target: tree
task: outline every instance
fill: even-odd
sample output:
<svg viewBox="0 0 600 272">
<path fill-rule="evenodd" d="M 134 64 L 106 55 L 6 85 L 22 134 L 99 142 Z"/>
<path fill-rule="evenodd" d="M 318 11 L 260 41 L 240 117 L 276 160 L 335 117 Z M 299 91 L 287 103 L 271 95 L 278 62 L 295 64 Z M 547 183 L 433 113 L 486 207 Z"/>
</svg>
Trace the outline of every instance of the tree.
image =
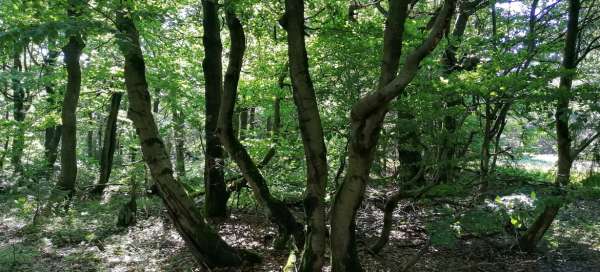
<svg viewBox="0 0 600 272">
<path fill-rule="evenodd" d="M 11 163 L 13 164 L 15 172 L 19 173 L 23 171 L 22 162 L 23 150 L 25 142 L 25 129 L 23 123 L 25 119 L 26 111 L 25 107 L 26 93 L 23 88 L 20 77 L 20 76 L 15 75 L 22 71 L 21 56 L 22 48 L 17 44 L 14 49 L 12 73 L 15 74 L 13 81 L 13 93 L 12 98 L 14 106 L 13 113 L 13 117 L 17 125 L 17 132 L 12 143 L 12 150 Z"/>
<path fill-rule="evenodd" d="M 570 182 L 571 168 L 574 160 L 581 151 L 580 149 L 574 149 L 571 144 L 572 143 L 569 126 L 569 122 L 570 111 L 569 106 L 571 94 L 571 90 L 578 59 L 577 44 L 579 32 L 579 14 L 581 7 L 579 0 L 569 0 L 567 28 L 562 62 L 561 66 L 562 72 L 560 78 L 559 86 L 557 90 L 557 97 L 555 115 L 556 134 L 558 154 L 557 171 L 555 180 L 555 184 L 560 192 Z M 545 203 L 545 207 L 543 211 L 529 228 L 525 234 L 520 237 L 519 244 L 522 250 L 533 251 L 556 216 L 561 206 L 561 200 L 554 199 Z"/>
<path fill-rule="evenodd" d="M 76 154 L 77 142 L 77 121 L 76 112 L 81 86 L 81 69 L 79 61 L 83 49 L 85 45 L 80 33 L 77 30 L 68 32 L 69 41 L 63 50 L 68 78 L 63 103 L 63 107 L 61 115 L 62 125 L 61 166 L 61 179 L 57 185 L 58 189 L 68 192 L 68 196 L 72 196 L 75 190 L 77 174 L 77 158 Z M 81 14 L 82 2 L 77 0 L 72 0 L 69 2 L 68 15 L 76 24 L 78 18 Z"/>
<path fill-rule="evenodd" d="M 364 193 L 366 183 L 369 179 L 370 166 L 372 165 L 374 152 L 383 121 L 388 109 L 389 102 L 401 94 L 417 73 L 419 64 L 438 44 L 454 12 L 455 0 L 446 0 L 436 17 L 428 37 L 421 44 L 408 55 L 404 65 L 393 79 L 382 87 L 360 99 L 352 108 L 351 115 L 351 141 L 349 146 L 348 171 L 343 182 L 338 189 L 333 205 L 331 219 L 331 237 L 332 265 L 333 271 L 362 271 L 356 249 L 355 230 L 355 217 Z M 384 35 L 384 40 L 391 40 L 399 31 L 398 27 L 402 25 L 407 14 L 400 11 L 411 2 L 402 0 L 399 4 L 393 1 L 387 18 L 394 23 L 388 23 Z M 396 50 L 398 43 L 384 43 L 382 71 L 395 75 L 396 71 L 386 67 L 386 63 L 392 63 L 399 53 L 393 54 L 392 50 Z"/>
<path fill-rule="evenodd" d="M 200 212 L 181 184 L 173 176 L 173 169 L 164 144 L 159 135 L 158 130 L 151 111 L 151 103 L 146 76 L 144 59 L 140 45 L 139 34 L 130 13 L 124 10 L 117 10 L 117 23 L 119 48 L 125 59 L 125 65 L 124 69 L 125 83 L 129 100 L 128 118 L 134 123 L 141 146 L 143 157 L 149 168 L 152 176 L 158 186 L 160 195 L 164 202 L 171 220 L 185 241 L 195 258 L 209 267 L 226 266 L 241 266 L 243 259 L 241 253 L 224 242 L 210 226 L 206 224 Z"/>
<path fill-rule="evenodd" d="M 223 91 L 222 58 L 222 46 L 220 36 L 220 26 L 218 12 L 218 4 L 216 1 L 202 0 L 203 14 L 203 26 L 204 32 L 203 41 L 205 53 L 205 57 L 203 61 L 203 68 L 205 84 L 205 131 L 206 149 L 204 174 L 205 194 L 205 213 L 207 217 L 226 217 L 228 196 L 225 185 L 222 166 L 223 160 L 223 153 L 221 144 L 215 133 L 219 116 L 219 110 L 221 95 Z"/>
<path fill-rule="evenodd" d="M 288 53 L 290 72 L 293 88 L 294 101 L 297 111 L 300 130 L 304 147 L 304 151 L 307 168 L 307 182 L 304 198 L 304 207 L 307 220 L 306 237 L 300 271 L 321 271 L 324 262 L 326 235 L 325 208 L 323 204 L 328 172 L 326 153 L 323 130 L 313 83 L 309 73 L 308 60 L 304 36 L 305 31 L 304 20 L 304 0 L 286 0 L 285 5 L 285 16 L 281 21 L 287 32 Z"/>
<path fill-rule="evenodd" d="M 111 95 L 109 112 L 104 129 L 102 146 L 100 160 L 100 176 L 97 184 L 92 193 L 98 195 L 102 194 L 108 182 L 112 169 L 112 165 L 116 144 L 116 140 L 117 120 L 122 94 L 121 92 L 116 92 Z"/>
<path fill-rule="evenodd" d="M 232 159 L 236 163 L 245 179 L 249 184 L 251 188 L 255 199 L 264 209 L 265 213 L 278 228 L 279 236 L 275 244 L 276 248 L 281 248 L 286 245 L 291 235 L 294 239 L 296 244 L 300 249 L 303 245 L 303 234 L 302 225 L 298 223 L 291 212 L 282 201 L 272 196 L 265 179 L 259 169 L 237 137 L 235 135 L 233 130 L 232 119 L 237 97 L 237 90 L 243 59 L 245 48 L 245 33 L 240 21 L 231 10 L 227 10 L 226 15 L 227 25 L 229 29 L 231 42 L 231 47 L 229 55 L 229 61 L 225 77 L 223 92 L 219 114 L 219 121 L 217 129 L 217 133 L 226 150 Z"/>
<path fill-rule="evenodd" d="M 57 151 L 61 136 L 62 136 L 62 127 L 59 123 L 58 125 L 49 126 L 45 130 L 44 146 L 45 150 L 45 156 L 49 170 L 48 169 L 49 175 L 51 174 L 55 163 L 57 158 Z M 51 109 L 51 111 L 55 111 L 59 104 L 56 100 L 57 96 L 54 87 L 52 83 L 48 83 L 45 87 L 48 96 L 47 101 Z M 56 64 L 56 60 L 60 52 L 52 50 L 48 54 L 48 56 L 45 60 L 45 66 L 48 77 Z"/>
</svg>

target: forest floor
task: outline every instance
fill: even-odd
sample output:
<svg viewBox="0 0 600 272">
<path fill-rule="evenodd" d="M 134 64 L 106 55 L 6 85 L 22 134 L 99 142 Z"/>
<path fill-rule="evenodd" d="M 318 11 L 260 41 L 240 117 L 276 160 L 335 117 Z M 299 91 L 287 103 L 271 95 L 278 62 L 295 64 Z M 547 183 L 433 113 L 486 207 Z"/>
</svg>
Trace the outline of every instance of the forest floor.
<svg viewBox="0 0 600 272">
<path fill-rule="evenodd" d="M 549 184 L 524 181 L 520 178 L 504 177 L 502 184 L 498 184 L 490 195 L 492 200 L 482 204 L 472 205 L 470 199 L 460 194 L 442 190 L 444 197 L 432 197 L 425 200 L 401 202 L 394 215 L 394 226 L 389 244 L 377 255 L 371 254 L 367 248 L 374 243 L 381 228 L 383 215 L 381 208 L 386 198 L 395 189 L 390 186 L 371 186 L 357 217 L 359 253 L 364 267 L 367 271 L 400 271 L 416 256 L 420 256 L 410 271 L 600 271 L 600 198 L 590 193 L 580 195 L 563 208 L 538 251 L 531 254 L 520 253 L 514 245 L 514 237 L 505 231 L 506 227 L 502 222 L 486 215 L 498 210 L 497 206 L 515 200 L 530 204 L 546 190 Z M 31 222 L 36 208 L 32 199 L 16 192 L 8 193 L 0 191 L 0 271 L 204 271 L 194 260 L 169 222 L 158 197 L 139 197 L 138 202 L 138 223 L 134 226 L 124 229 L 115 227 L 117 212 L 127 197 L 119 193 L 103 200 L 86 200 L 75 203 L 68 211 L 62 211 L 34 226 Z M 251 267 L 245 267 L 242 271 L 281 271 L 289 252 L 275 250 L 270 246 L 275 230 L 254 206 L 242 209 L 235 209 L 228 220 L 218 223 L 219 232 L 231 245 L 252 250 L 263 256 L 263 263 Z M 514 226 L 518 228 L 519 220 L 526 220 L 523 214 L 513 213 Z M 515 211 L 520 204 L 504 205 Z M 298 216 L 302 211 L 296 207 Z"/>
</svg>

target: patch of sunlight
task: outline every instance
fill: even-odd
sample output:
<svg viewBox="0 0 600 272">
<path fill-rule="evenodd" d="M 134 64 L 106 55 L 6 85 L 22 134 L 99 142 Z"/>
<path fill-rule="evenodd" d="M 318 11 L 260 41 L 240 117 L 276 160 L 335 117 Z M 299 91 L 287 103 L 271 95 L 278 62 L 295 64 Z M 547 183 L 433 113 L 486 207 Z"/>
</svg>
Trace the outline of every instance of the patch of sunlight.
<svg viewBox="0 0 600 272">
<path fill-rule="evenodd" d="M 490 208 L 494 210 L 506 209 L 509 213 L 514 211 L 516 209 L 529 209 L 534 207 L 534 203 L 535 199 L 532 198 L 531 195 L 527 195 L 522 193 L 516 193 L 509 195 L 495 197 L 497 198 L 493 200 L 487 199 L 485 201 L 485 205 Z"/>
</svg>

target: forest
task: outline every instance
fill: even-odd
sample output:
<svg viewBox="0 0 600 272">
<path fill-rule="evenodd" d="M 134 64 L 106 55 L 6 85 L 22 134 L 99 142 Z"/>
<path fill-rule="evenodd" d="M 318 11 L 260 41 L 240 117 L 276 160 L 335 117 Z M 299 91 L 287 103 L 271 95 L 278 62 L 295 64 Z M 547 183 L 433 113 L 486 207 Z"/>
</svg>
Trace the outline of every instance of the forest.
<svg viewBox="0 0 600 272">
<path fill-rule="evenodd" d="M 0 0 L 0 271 L 399 271 L 600 271 L 600 28 L 600 2 L 596 0 L 111 0 Z"/>
</svg>

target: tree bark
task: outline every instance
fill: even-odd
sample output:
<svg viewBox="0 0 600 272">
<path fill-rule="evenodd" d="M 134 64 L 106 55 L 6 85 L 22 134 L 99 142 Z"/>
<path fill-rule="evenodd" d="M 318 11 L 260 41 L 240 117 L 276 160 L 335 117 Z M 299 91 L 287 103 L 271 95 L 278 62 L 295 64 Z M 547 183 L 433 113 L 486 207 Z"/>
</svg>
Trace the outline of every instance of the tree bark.
<svg viewBox="0 0 600 272">
<path fill-rule="evenodd" d="M 411 179 L 419 172 L 421 161 L 422 161 L 421 148 L 419 145 L 419 138 L 416 121 L 414 115 L 405 109 L 398 109 L 397 113 L 396 132 L 398 136 L 397 143 L 398 160 L 401 164 L 401 167 L 404 168 L 404 172 L 401 176 L 404 181 Z M 417 180 L 423 182 L 424 180 L 424 176 L 422 173 Z"/>
<path fill-rule="evenodd" d="M 77 144 L 77 126 L 76 111 L 79 99 L 79 95 L 81 87 L 81 70 L 79 61 L 82 51 L 85 45 L 81 37 L 80 33 L 70 33 L 68 44 L 63 48 L 64 60 L 66 65 L 67 75 L 67 84 L 65 92 L 61 117 L 62 123 L 61 167 L 61 178 L 57 186 L 59 190 L 66 191 L 70 197 L 74 194 L 77 175 Z M 77 18 L 80 12 L 77 10 L 81 8 L 71 1 L 67 15 L 71 18 Z"/>
<path fill-rule="evenodd" d="M 20 76 L 15 74 L 22 72 L 22 66 L 20 56 L 21 51 L 19 49 L 15 49 L 16 51 L 13 56 L 13 65 L 12 72 L 14 77 L 13 82 L 13 103 L 14 107 L 13 112 L 13 117 L 17 126 L 15 136 L 12 143 L 12 147 L 11 162 L 14 168 L 15 173 L 20 173 L 23 171 L 22 162 L 23 151 L 25 142 L 25 129 L 23 123 L 25 119 L 25 92 L 21 84 Z"/>
<path fill-rule="evenodd" d="M 569 105 L 571 94 L 572 83 L 577 66 L 577 44 L 579 33 L 579 14 L 581 7 L 580 0 L 568 0 L 569 4 L 567 28 L 564 52 L 561 69 L 565 71 L 561 73 L 555 115 L 558 154 L 557 171 L 555 181 L 555 185 L 560 189 L 568 184 L 570 180 L 571 167 L 576 154 L 572 152 L 569 122 L 570 112 Z M 528 251 L 532 251 L 536 248 L 537 244 L 543 237 L 546 231 L 552 223 L 558 212 L 561 205 L 560 201 L 552 201 L 546 204 L 545 209 L 538 217 L 534 223 L 520 239 L 519 242 L 521 249 Z"/>
<path fill-rule="evenodd" d="M 94 154 L 94 158 L 98 161 L 102 160 L 101 159 L 102 153 L 103 139 L 104 141 L 103 134 L 103 127 L 99 125 L 96 131 L 96 142 L 95 144 L 99 147 L 96 149 L 96 153 Z"/>
<path fill-rule="evenodd" d="M 95 154 L 95 146 L 96 146 L 94 142 L 94 131 L 93 129 L 89 129 L 87 132 L 86 146 L 87 150 L 87 157 L 91 159 L 92 158 L 94 158 Z M 94 119 L 93 114 L 94 113 L 90 112 L 88 117 L 92 120 Z"/>
<path fill-rule="evenodd" d="M 229 57 L 229 62 L 225 76 L 224 89 L 220 107 L 218 128 L 217 131 L 219 137 L 224 145 L 225 149 L 240 169 L 245 179 L 250 185 L 255 198 L 259 205 L 263 207 L 266 214 L 273 223 L 278 226 L 279 236 L 275 246 L 280 248 L 287 244 L 290 235 L 294 237 L 297 246 L 301 248 L 303 244 L 303 234 L 302 225 L 297 222 L 291 212 L 283 202 L 273 197 L 270 192 L 266 182 L 260 171 L 244 147 L 236 137 L 233 132 L 232 119 L 237 96 L 237 89 L 243 60 L 243 56 L 245 49 L 245 36 L 243 28 L 240 22 L 231 11 L 226 11 L 227 24 L 230 32 L 231 46 Z"/>
<path fill-rule="evenodd" d="M 44 154 L 46 161 L 48 169 L 48 177 L 52 174 L 53 167 L 57 158 L 57 151 L 61 136 L 62 132 L 62 126 L 60 124 L 52 126 L 45 128 L 44 149 Z M 47 95 L 47 102 L 52 111 L 56 111 L 59 106 L 56 100 L 56 93 L 54 87 L 52 83 L 48 83 L 45 87 Z M 56 64 L 56 60 L 59 54 L 59 51 L 50 51 L 46 60 L 45 61 L 45 66 L 46 70 L 45 72 L 47 76 L 51 75 L 53 69 Z"/>
<path fill-rule="evenodd" d="M 10 138 L 8 137 L 7 137 L 3 144 L 3 148 L 1 153 L 0 154 L 0 171 L 2 171 L 4 167 L 5 156 L 9 153 L 8 147 L 9 147 Z M 4 117 L 7 121 L 9 117 L 9 110 L 7 109 L 4 116 Z M 5 90 L 6 91 L 7 87 Z"/>
<path fill-rule="evenodd" d="M 174 132 L 175 144 L 176 166 L 177 178 L 180 179 L 184 178 L 186 176 L 185 159 L 185 128 L 184 121 L 185 123 L 184 117 L 180 110 L 173 109 L 173 118 L 175 122 Z"/>
<path fill-rule="evenodd" d="M 109 114 L 106 120 L 106 123 L 104 129 L 104 136 L 101 153 L 100 164 L 100 176 L 97 184 L 92 193 L 98 195 L 102 194 L 108 182 L 111 173 L 114 154 L 116 146 L 116 136 L 118 113 L 119 111 L 122 94 L 121 92 L 116 92 L 111 95 L 111 100 Z"/>
<path fill-rule="evenodd" d="M 286 0 L 285 5 L 285 17 L 287 21 L 285 25 L 287 32 L 288 54 L 294 101 L 296 106 L 307 167 L 307 186 L 304 195 L 304 206 L 307 222 L 305 244 L 299 271 L 320 271 L 325 263 L 326 227 L 325 209 L 323 204 L 327 181 L 328 171 L 323 130 L 313 83 L 310 76 L 304 35 L 305 31 L 304 22 L 304 0 Z"/>
<path fill-rule="evenodd" d="M 218 13 L 218 4 L 216 1 L 202 0 L 203 14 L 203 26 L 204 32 L 203 41 L 205 53 L 205 57 L 203 61 L 203 68 L 205 83 L 205 139 L 206 147 L 204 177 L 205 193 L 205 206 L 204 208 L 206 217 L 227 217 L 227 205 L 228 195 L 226 189 L 223 170 L 222 166 L 224 158 L 221 143 L 215 133 L 218 121 L 221 96 L 223 89 L 222 60 L 222 47 L 220 35 L 220 25 Z"/>
<path fill-rule="evenodd" d="M 167 208 L 169 216 L 197 260 L 209 267 L 226 266 L 239 266 L 242 262 L 242 257 L 239 251 L 231 247 L 219 237 L 217 233 L 206 224 L 200 212 L 195 206 L 193 201 L 188 195 L 181 183 L 176 180 L 173 175 L 173 169 L 164 144 L 160 137 L 157 126 L 151 111 L 151 103 L 145 73 L 145 64 L 140 45 L 139 35 L 131 16 L 123 11 L 117 11 L 117 27 L 120 33 L 119 47 L 125 58 L 125 66 L 124 71 L 126 88 L 129 99 L 128 117 L 132 120 L 139 138 L 144 159 L 150 169 L 151 174 L 158 186 L 161 197 Z"/>
<path fill-rule="evenodd" d="M 362 271 L 357 252 L 355 234 L 355 222 L 356 212 L 363 198 L 366 183 L 369 179 L 369 174 L 373 159 L 374 152 L 385 115 L 387 112 L 390 101 L 403 93 L 406 87 L 410 83 L 417 73 L 420 62 L 436 47 L 449 23 L 455 8 L 455 0 L 446 0 L 435 20 L 428 36 L 419 47 L 415 49 L 408 55 L 404 64 L 397 76 L 378 90 L 363 97 L 353 107 L 351 113 L 351 127 L 352 135 L 349 150 L 348 170 L 345 178 L 337 192 L 334 200 L 331 218 L 331 239 L 332 267 L 333 271 Z M 398 33 L 398 27 L 405 19 L 406 15 L 401 13 L 402 7 L 409 5 L 410 1 L 391 1 L 389 19 L 392 23 L 387 23 L 384 35 L 384 58 L 382 71 L 386 71 L 385 63 L 391 61 L 389 50 L 394 50 L 385 41 Z"/>
<path fill-rule="evenodd" d="M 249 109 L 245 107 L 244 107 L 240 109 L 239 118 L 239 124 L 238 129 L 239 133 L 238 133 L 240 141 L 241 140 L 245 140 L 248 129 L 249 119 Z"/>
</svg>

